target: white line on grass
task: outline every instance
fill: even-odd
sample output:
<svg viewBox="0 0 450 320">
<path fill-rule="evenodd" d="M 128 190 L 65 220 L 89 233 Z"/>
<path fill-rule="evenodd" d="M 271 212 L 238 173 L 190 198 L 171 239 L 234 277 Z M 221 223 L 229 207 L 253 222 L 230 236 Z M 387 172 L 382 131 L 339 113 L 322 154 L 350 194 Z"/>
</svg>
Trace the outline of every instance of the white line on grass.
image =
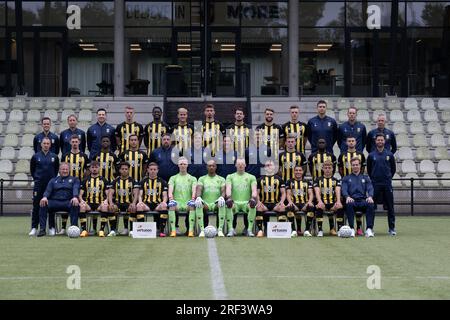
<svg viewBox="0 0 450 320">
<path fill-rule="evenodd" d="M 217 251 L 216 243 L 214 239 L 207 239 L 208 247 L 209 261 L 211 272 L 211 281 L 214 298 L 218 300 L 224 300 L 228 298 L 224 282 L 219 259 Z"/>
</svg>

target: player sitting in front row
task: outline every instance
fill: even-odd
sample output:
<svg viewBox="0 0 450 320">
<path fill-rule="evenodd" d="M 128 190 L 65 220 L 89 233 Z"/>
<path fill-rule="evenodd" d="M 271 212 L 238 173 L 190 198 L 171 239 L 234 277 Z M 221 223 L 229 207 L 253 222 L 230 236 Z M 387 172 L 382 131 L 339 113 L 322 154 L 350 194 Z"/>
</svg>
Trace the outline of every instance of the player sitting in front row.
<svg viewBox="0 0 450 320">
<path fill-rule="evenodd" d="M 297 165 L 294 169 L 294 178 L 290 180 L 286 183 L 286 191 L 288 204 L 286 208 L 288 220 L 292 225 L 292 232 L 291 237 L 300 236 L 302 235 L 301 230 L 301 212 L 306 212 L 306 223 L 304 236 L 311 236 L 310 229 L 314 216 L 314 206 L 313 202 L 314 196 L 312 183 L 304 180 L 303 177 L 303 167 Z M 297 223 L 295 227 L 294 217 Z"/>
<path fill-rule="evenodd" d="M 323 216 L 324 212 L 328 212 L 329 223 L 330 227 L 330 235 L 336 236 L 337 234 L 334 224 L 334 213 L 337 217 L 336 219 L 338 226 L 338 231 L 343 224 L 344 220 L 344 213 L 341 201 L 341 182 L 333 176 L 333 163 L 328 160 L 323 163 L 323 176 L 314 181 L 314 188 L 317 202 L 316 209 L 316 213 L 318 229 L 317 237 L 323 237 L 323 232 L 322 228 L 323 222 Z"/>
<path fill-rule="evenodd" d="M 246 162 L 244 158 L 238 158 L 236 161 L 237 172 L 231 174 L 226 177 L 226 199 L 227 212 L 226 216 L 228 227 L 228 232 L 227 237 L 232 237 L 236 234 L 233 228 L 233 215 L 239 212 L 243 212 L 248 215 L 249 224 L 248 229 L 247 236 L 254 237 L 254 233 L 252 231 L 254 222 L 256 215 L 257 193 L 257 182 L 255 176 L 245 172 Z"/>
<path fill-rule="evenodd" d="M 139 184 L 130 177 L 129 174 L 130 164 L 126 162 L 120 162 L 119 169 L 120 176 L 110 183 L 109 188 L 112 190 L 108 193 L 109 215 L 111 230 L 108 236 L 116 236 L 116 231 L 118 218 L 117 214 L 120 212 L 126 213 L 124 217 L 124 229 L 121 235 L 128 235 L 128 214 L 132 215 L 130 220 L 133 221 L 136 213 L 136 203 L 138 198 Z M 132 231 L 132 223 L 129 224 Z"/>
<path fill-rule="evenodd" d="M 203 216 L 208 211 L 218 211 L 218 220 L 219 218 L 218 233 L 218 237 L 224 237 L 223 228 L 226 214 L 225 201 L 225 179 L 222 177 L 216 174 L 217 166 L 215 160 L 209 160 L 207 163 L 208 174 L 199 178 L 196 191 L 197 197 L 195 201 L 196 211 L 196 218 L 201 230 L 199 237 L 204 237 L 204 231 Z"/>
<path fill-rule="evenodd" d="M 150 211 L 157 211 L 158 213 L 154 214 L 154 220 L 157 224 L 157 227 L 160 232 L 159 237 L 166 237 L 165 230 L 168 215 L 167 212 L 167 200 L 168 198 L 167 193 L 168 187 L 167 182 L 158 176 L 159 166 L 152 161 L 147 168 L 148 176 L 143 179 L 140 183 L 139 201 L 137 205 L 137 221 L 143 221 L 145 217 L 144 218 L 143 212 Z"/>
<path fill-rule="evenodd" d="M 107 198 L 107 188 L 108 184 L 107 180 L 99 175 L 99 171 L 100 165 L 98 161 L 93 161 L 90 166 L 90 170 L 91 174 L 83 180 L 79 196 L 80 202 L 80 215 L 79 213 L 81 228 L 82 231 L 79 237 L 84 237 L 88 236 L 88 232 L 86 228 L 87 221 L 86 216 L 86 212 L 97 211 L 101 212 L 101 228 L 99 232 L 99 237 L 104 237 L 104 230 L 107 220 L 108 205 Z"/>
<path fill-rule="evenodd" d="M 197 179 L 189 174 L 187 173 L 188 165 L 188 160 L 184 157 L 180 157 L 178 161 L 179 173 L 169 178 L 168 194 L 169 200 L 168 206 L 169 214 L 169 219 L 171 230 L 170 237 L 176 237 L 176 225 L 175 227 L 176 212 L 181 211 L 188 211 L 189 215 L 189 228 L 188 237 L 194 237 L 195 213 L 194 209 L 195 207 L 195 198 Z"/>
<path fill-rule="evenodd" d="M 258 228 L 257 237 L 264 237 L 263 226 L 264 221 L 264 229 L 267 234 L 267 224 L 271 217 L 264 213 L 268 211 L 275 211 L 277 214 L 278 221 L 283 222 L 287 221 L 284 202 L 286 198 L 285 184 L 280 176 L 275 175 L 276 169 L 273 160 L 267 160 L 265 163 L 265 175 L 261 176 L 257 182 L 258 198 L 256 218 L 257 228 Z"/>
</svg>

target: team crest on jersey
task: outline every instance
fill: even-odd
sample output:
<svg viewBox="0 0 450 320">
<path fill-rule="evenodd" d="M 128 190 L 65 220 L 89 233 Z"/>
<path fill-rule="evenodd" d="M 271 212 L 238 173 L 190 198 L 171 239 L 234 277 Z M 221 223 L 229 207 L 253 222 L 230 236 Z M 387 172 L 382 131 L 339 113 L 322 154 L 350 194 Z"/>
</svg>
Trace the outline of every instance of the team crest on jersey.
<svg viewBox="0 0 450 320">
<path fill-rule="evenodd" d="M 386 160 L 389 161 L 390 157 L 391 156 L 386 156 Z"/>
<path fill-rule="evenodd" d="M 110 131 L 109 127 L 108 129 L 107 127 L 106 132 L 109 133 Z M 95 135 L 95 130 L 94 133 Z"/>
<path fill-rule="evenodd" d="M 361 128 L 357 128 L 357 129 L 358 134 L 361 130 Z"/>
<path fill-rule="evenodd" d="M 55 141 L 54 139 L 50 140 L 52 141 L 52 145 Z"/>
<path fill-rule="evenodd" d="M 51 159 L 52 162 L 55 162 L 55 158 L 53 156 Z"/>
<path fill-rule="evenodd" d="M 328 127 L 331 127 L 331 122 L 328 122 Z"/>
<path fill-rule="evenodd" d="M 68 182 L 71 183 L 72 183 L 72 179 L 69 179 Z"/>
<path fill-rule="evenodd" d="M 389 134 L 386 134 L 386 139 L 389 139 Z"/>
<path fill-rule="evenodd" d="M 361 183 L 366 183 L 365 179 L 360 180 L 363 182 Z"/>
</svg>

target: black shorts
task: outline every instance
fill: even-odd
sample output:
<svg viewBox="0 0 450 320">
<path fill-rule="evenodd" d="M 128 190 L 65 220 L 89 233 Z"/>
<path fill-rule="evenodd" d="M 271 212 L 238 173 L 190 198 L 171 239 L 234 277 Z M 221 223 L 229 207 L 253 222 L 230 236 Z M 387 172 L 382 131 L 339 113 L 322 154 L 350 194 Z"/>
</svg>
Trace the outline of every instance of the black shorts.
<svg viewBox="0 0 450 320">
<path fill-rule="evenodd" d="M 159 203 L 147 202 L 143 202 L 149 207 L 150 211 L 155 211 L 157 206 L 159 205 Z"/>
<path fill-rule="evenodd" d="M 119 212 L 128 212 L 128 209 L 130 204 L 124 204 L 116 203 L 116 204 L 118 208 Z"/>
<path fill-rule="evenodd" d="M 263 203 L 267 208 L 269 211 L 273 211 L 273 210 L 277 204 L 275 203 Z"/>
<path fill-rule="evenodd" d="M 101 204 L 96 204 L 87 202 L 87 204 L 91 209 L 91 211 L 98 211 L 98 207 L 99 208 Z"/>
</svg>

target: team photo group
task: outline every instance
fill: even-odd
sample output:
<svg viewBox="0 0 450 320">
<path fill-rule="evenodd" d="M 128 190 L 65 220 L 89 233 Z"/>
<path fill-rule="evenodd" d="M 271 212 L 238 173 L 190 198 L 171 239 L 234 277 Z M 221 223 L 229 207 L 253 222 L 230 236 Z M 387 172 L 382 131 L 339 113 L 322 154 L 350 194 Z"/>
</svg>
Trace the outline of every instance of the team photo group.
<svg viewBox="0 0 450 320">
<path fill-rule="evenodd" d="M 375 210 L 378 206 L 387 210 L 389 235 L 396 236 L 392 179 L 396 170 L 395 154 L 397 147 L 394 133 L 385 127 L 387 118 L 381 113 L 371 129 L 357 120 L 357 108 L 351 107 L 347 110 L 348 121 L 340 124 L 327 114 L 327 102 L 322 100 L 317 102 L 317 114 L 306 123 L 299 121 L 300 110 L 298 106 L 290 106 L 290 121 L 282 125 L 276 124 L 275 108 L 267 107 L 264 112 L 265 121 L 254 128 L 246 123 L 244 109 L 236 105 L 233 124 L 225 126 L 215 118 L 214 104 L 204 106 L 204 119 L 189 119 L 189 110 L 179 107 L 177 114 L 178 122 L 169 126 L 163 120 L 161 107 L 153 107 L 153 121 L 144 126 L 136 121 L 134 107 L 125 106 L 125 121 L 115 127 L 107 123 L 107 111 L 101 107 L 96 113 L 97 121 L 85 132 L 77 127 L 77 117 L 71 114 L 67 119 L 68 127 L 59 136 L 52 132 L 50 118 L 41 118 L 42 131 L 34 139 L 34 154 L 30 163 L 30 171 L 34 180 L 33 201 L 30 236 L 49 236 L 69 234 L 72 227 L 80 231 L 80 237 L 99 236 L 133 235 L 133 223 L 145 221 L 147 217 L 152 216 L 159 237 L 196 236 L 205 238 L 205 230 L 213 223 L 218 237 L 233 237 L 237 235 L 237 218 L 242 215 L 244 226 L 241 235 L 251 237 L 267 237 L 269 219 L 275 215 L 278 222 L 290 222 L 292 230 L 291 237 L 324 237 L 324 220 L 328 220 L 328 231 L 329 236 L 352 237 L 359 236 L 374 237 Z M 55 213 L 61 216 L 61 225 L 57 231 Z M 87 222 L 92 215 L 92 223 Z"/>
</svg>

